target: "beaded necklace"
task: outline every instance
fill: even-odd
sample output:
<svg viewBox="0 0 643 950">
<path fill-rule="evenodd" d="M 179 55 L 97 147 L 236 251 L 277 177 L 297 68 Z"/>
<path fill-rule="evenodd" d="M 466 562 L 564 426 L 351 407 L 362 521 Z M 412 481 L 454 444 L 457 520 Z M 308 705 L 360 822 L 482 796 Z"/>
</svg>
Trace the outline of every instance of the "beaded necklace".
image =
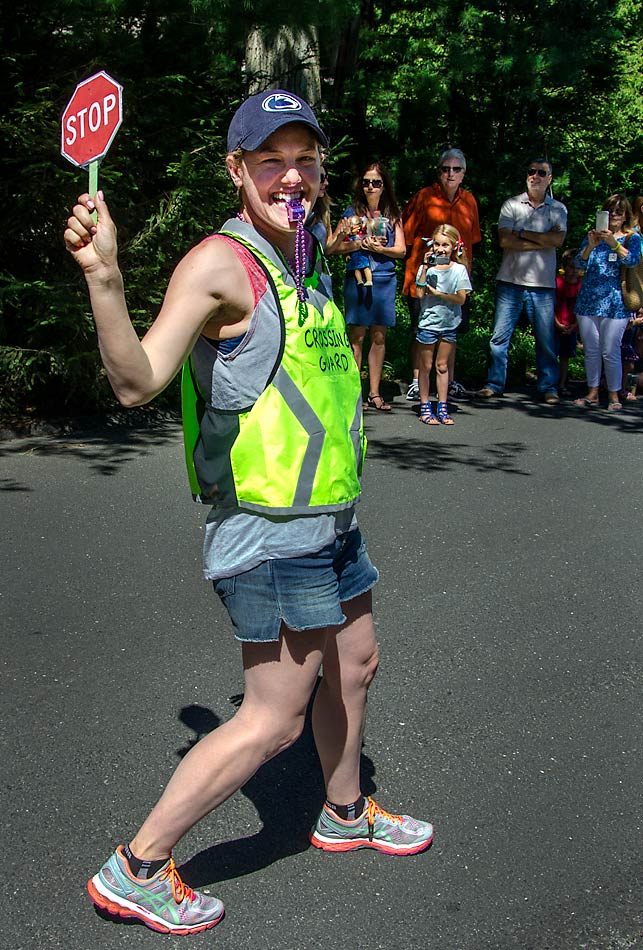
<svg viewBox="0 0 643 950">
<path fill-rule="evenodd" d="M 298 301 L 299 319 L 299 325 L 303 326 L 307 317 L 307 310 L 305 303 L 308 296 L 304 283 L 308 265 L 306 250 L 306 235 L 304 227 L 305 209 L 302 203 L 296 199 L 290 199 L 287 203 L 287 209 L 289 221 L 296 224 L 295 247 L 294 260 L 279 251 L 294 279 Z M 245 221 L 243 214 L 239 211 L 236 216 L 240 220 Z"/>
</svg>

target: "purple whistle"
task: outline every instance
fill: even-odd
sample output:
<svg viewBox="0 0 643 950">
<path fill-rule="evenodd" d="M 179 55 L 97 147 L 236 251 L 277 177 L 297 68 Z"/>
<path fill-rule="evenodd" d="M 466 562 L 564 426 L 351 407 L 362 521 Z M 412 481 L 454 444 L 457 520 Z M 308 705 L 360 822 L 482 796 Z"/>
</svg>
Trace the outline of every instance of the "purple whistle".
<svg viewBox="0 0 643 950">
<path fill-rule="evenodd" d="M 304 206 L 299 199 L 289 199 L 287 202 L 287 210 L 289 222 L 294 223 L 304 222 L 306 214 Z"/>
</svg>

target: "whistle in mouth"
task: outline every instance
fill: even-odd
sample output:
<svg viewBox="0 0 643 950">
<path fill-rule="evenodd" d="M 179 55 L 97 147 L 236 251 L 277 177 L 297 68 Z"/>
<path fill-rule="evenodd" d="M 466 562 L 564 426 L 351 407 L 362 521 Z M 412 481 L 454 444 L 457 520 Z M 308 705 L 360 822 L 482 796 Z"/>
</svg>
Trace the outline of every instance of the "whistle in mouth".
<svg viewBox="0 0 643 950">
<path fill-rule="evenodd" d="M 289 199 L 287 202 L 287 207 L 288 219 L 290 223 L 297 223 L 305 221 L 305 208 L 299 199 Z"/>
</svg>

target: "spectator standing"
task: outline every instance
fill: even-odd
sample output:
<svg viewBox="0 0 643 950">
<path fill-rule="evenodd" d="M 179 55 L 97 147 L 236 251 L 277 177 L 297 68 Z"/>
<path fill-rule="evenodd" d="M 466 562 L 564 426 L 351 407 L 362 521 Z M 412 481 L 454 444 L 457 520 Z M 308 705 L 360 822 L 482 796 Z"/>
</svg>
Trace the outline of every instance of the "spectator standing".
<svg viewBox="0 0 643 950">
<path fill-rule="evenodd" d="M 568 387 L 568 375 L 569 359 L 576 355 L 578 327 L 575 311 L 576 300 L 581 284 L 581 276 L 576 264 L 577 249 L 567 249 L 561 257 L 562 273 L 556 277 L 555 320 L 557 340 L 557 350 L 560 367 L 559 392 L 562 397 L 570 394 Z"/>
<path fill-rule="evenodd" d="M 306 221 L 306 227 L 316 238 L 324 255 L 330 253 L 329 248 L 332 244 L 333 239 L 330 212 L 333 202 L 327 191 L 329 180 L 328 170 L 322 159 L 320 170 L 320 184 L 318 197 Z M 327 260 L 323 257 L 322 271 L 319 278 L 330 298 L 333 296 L 332 279 Z"/>
<path fill-rule="evenodd" d="M 509 347 L 514 330 L 524 307 L 533 329 L 536 347 L 537 387 L 540 398 L 550 405 L 558 404 L 559 366 L 556 351 L 554 312 L 557 261 L 555 252 L 564 242 L 567 226 L 567 208 L 547 194 L 553 175 L 551 162 L 545 158 L 538 158 L 529 163 L 527 174 L 527 191 L 505 200 L 501 209 L 498 224 L 499 241 L 503 251 L 502 263 L 497 276 L 495 321 L 490 345 L 491 361 L 486 384 L 476 395 L 487 399 L 502 395 L 505 388 Z"/>
<path fill-rule="evenodd" d="M 454 148 L 442 152 L 437 164 L 436 179 L 432 184 L 421 189 L 408 203 L 402 214 L 406 249 L 406 257 L 403 293 L 407 297 L 413 341 L 411 345 L 411 360 L 414 377 L 407 394 L 407 400 L 419 399 L 418 381 L 419 355 L 416 339 L 421 302 L 415 284 L 417 271 L 423 260 L 427 248 L 422 238 L 428 238 L 440 224 L 448 224 L 456 228 L 461 236 L 467 258 L 467 271 L 471 274 L 473 246 L 481 241 L 477 201 L 472 194 L 462 186 L 467 167 L 465 155 L 460 149 Z M 456 350 L 454 346 L 449 357 L 450 399 L 463 393 L 463 387 L 453 381 Z M 462 312 L 462 319 L 457 331 L 458 336 L 468 331 L 470 319 L 470 304 L 467 296 Z"/>
<path fill-rule="evenodd" d="M 369 257 L 373 286 L 360 285 L 356 283 L 353 270 L 347 270 L 344 287 L 345 317 L 350 339 L 357 365 L 361 369 L 364 340 L 368 329 L 370 340 L 368 357 L 369 391 L 366 407 L 382 411 L 390 411 L 392 407 L 379 394 L 385 351 L 386 330 L 395 325 L 396 316 L 395 305 L 397 285 L 395 261 L 404 257 L 405 252 L 404 237 L 399 210 L 391 178 L 386 168 L 378 163 L 370 163 L 355 183 L 353 203 L 344 212 L 345 219 L 357 216 L 365 218 L 370 233 L 361 240 L 345 240 L 337 249 L 340 253 L 365 252 Z"/>
<path fill-rule="evenodd" d="M 641 382 L 641 371 L 637 372 L 643 357 L 643 308 L 639 308 L 639 310 L 633 313 L 623 335 L 621 346 L 622 376 L 621 393 L 621 401 L 634 402 L 637 398 L 636 394 Z"/>
<path fill-rule="evenodd" d="M 422 423 L 432 425 L 438 424 L 453 425 L 454 421 L 447 410 L 449 353 L 455 348 L 457 328 L 461 321 L 462 307 L 471 288 L 471 284 L 466 267 L 466 255 L 459 232 L 450 225 L 442 224 L 433 233 L 432 250 L 425 255 L 425 261 L 419 268 L 416 279 L 417 292 L 422 303 L 417 334 L 420 362 L 419 384 L 420 392 L 420 409 L 419 418 Z M 433 414 L 429 399 L 431 370 L 434 362 L 436 367 L 438 399 L 436 415 Z"/>
<path fill-rule="evenodd" d="M 641 236 L 631 230 L 632 210 L 627 198 L 621 194 L 614 194 L 605 201 L 602 209 L 609 214 L 609 224 L 606 230 L 591 229 L 584 240 L 576 260 L 578 268 L 585 268 L 583 283 L 576 302 L 576 311 L 584 352 L 588 390 L 586 396 L 575 401 L 575 406 L 593 408 L 599 406 L 599 390 L 602 367 L 604 370 L 608 393 L 608 411 L 621 411 L 620 394 L 622 379 L 621 343 L 624 332 L 632 318 L 624 303 L 621 285 L 621 267 L 636 267 L 641 257 Z"/>
</svg>

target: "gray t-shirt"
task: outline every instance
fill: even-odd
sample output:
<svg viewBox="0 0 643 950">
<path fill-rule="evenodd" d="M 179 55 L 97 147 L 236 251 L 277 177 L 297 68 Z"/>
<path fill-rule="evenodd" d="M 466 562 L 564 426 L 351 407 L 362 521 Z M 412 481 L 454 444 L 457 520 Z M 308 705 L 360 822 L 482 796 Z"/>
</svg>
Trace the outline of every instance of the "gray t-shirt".
<svg viewBox="0 0 643 950">
<path fill-rule="evenodd" d="M 221 510 L 213 507 L 206 523 L 203 549 L 204 561 L 204 577 L 209 580 L 232 576 L 250 570 L 266 560 L 299 557 L 317 552 L 335 541 L 337 537 L 346 532 L 358 528 L 354 508 L 343 509 L 335 512 L 313 514 L 302 516 L 269 516 L 240 509 Z"/>
<path fill-rule="evenodd" d="M 461 315 L 462 309 L 460 305 L 449 303 L 427 292 L 422 299 L 422 306 L 419 318 L 419 328 L 432 330 L 436 332 L 448 332 L 456 329 L 461 322 Z M 437 275 L 437 282 L 436 289 L 443 293 L 454 294 L 461 290 L 471 292 L 472 286 L 466 268 L 461 264 L 454 262 L 448 269 L 441 269 L 433 267 L 428 269 L 426 280 L 432 275 Z"/>
<path fill-rule="evenodd" d="M 564 233 L 567 229 L 567 209 L 563 204 L 547 195 L 542 205 L 536 208 L 530 202 L 528 194 L 526 192 L 508 199 L 503 203 L 498 220 L 498 229 L 504 228 L 547 233 L 557 226 Z M 557 260 L 555 247 L 528 251 L 504 250 L 501 266 L 497 275 L 497 280 L 529 287 L 555 288 L 556 280 Z"/>
</svg>

